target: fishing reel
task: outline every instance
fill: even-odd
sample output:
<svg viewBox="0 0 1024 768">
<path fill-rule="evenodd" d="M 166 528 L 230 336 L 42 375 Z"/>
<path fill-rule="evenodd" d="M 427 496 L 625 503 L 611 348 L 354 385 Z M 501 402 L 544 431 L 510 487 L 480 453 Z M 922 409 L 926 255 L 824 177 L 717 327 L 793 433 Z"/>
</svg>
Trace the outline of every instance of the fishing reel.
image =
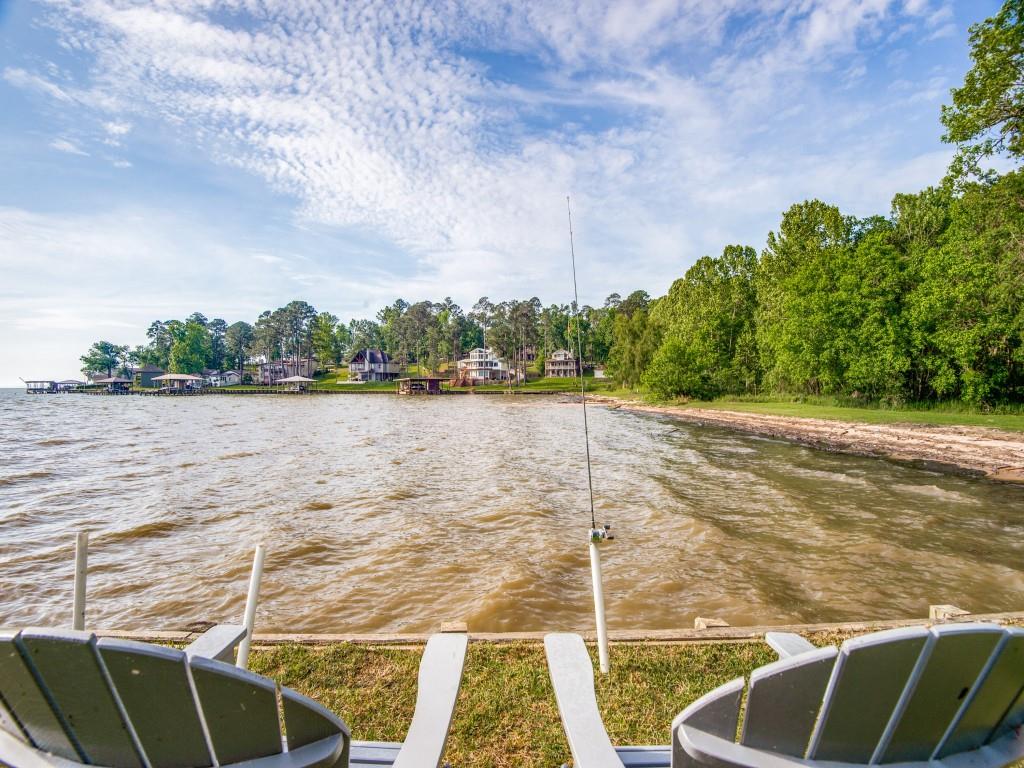
<svg viewBox="0 0 1024 768">
<path fill-rule="evenodd" d="M 601 541 L 614 540 L 615 536 L 611 532 L 611 525 L 606 524 L 599 528 L 592 528 L 590 531 L 590 540 L 594 543 L 600 543 Z"/>
</svg>

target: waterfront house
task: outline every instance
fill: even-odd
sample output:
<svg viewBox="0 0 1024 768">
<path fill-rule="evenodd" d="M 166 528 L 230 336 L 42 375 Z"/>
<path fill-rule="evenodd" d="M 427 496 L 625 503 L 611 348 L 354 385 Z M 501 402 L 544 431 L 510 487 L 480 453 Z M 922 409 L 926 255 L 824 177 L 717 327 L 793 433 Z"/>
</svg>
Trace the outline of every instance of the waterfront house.
<svg viewBox="0 0 1024 768">
<path fill-rule="evenodd" d="M 396 379 L 401 371 L 397 362 L 391 360 L 388 354 L 379 349 L 368 348 L 359 350 L 349 361 L 349 379 L 363 381 L 388 381 Z"/>
<path fill-rule="evenodd" d="M 58 390 L 56 382 L 51 380 L 32 380 L 30 381 L 25 381 L 26 391 L 29 394 L 45 394 L 56 393 Z"/>
<path fill-rule="evenodd" d="M 110 374 L 105 371 L 83 371 L 87 381 L 90 384 L 97 384 L 100 379 L 105 379 L 110 377 Z"/>
<path fill-rule="evenodd" d="M 208 377 L 207 383 L 213 387 L 221 387 L 239 385 L 242 381 L 242 376 L 237 370 L 226 370 L 221 372 L 213 374 Z"/>
<path fill-rule="evenodd" d="M 77 380 L 64 380 L 56 383 L 56 390 L 59 392 L 74 392 L 80 390 L 85 384 L 85 382 Z"/>
<path fill-rule="evenodd" d="M 149 388 L 158 386 L 158 384 L 153 382 L 153 379 L 158 376 L 164 375 L 165 371 L 157 366 L 151 364 L 147 364 L 136 369 L 133 378 L 137 386 Z"/>
<path fill-rule="evenodd" d="M 459 379 L 469 384 L 473 384 L 500 381 L 507 381 L 512 377 L 508 364 L 500 358 L 489 348 L 475 348 L 469 352 L 467 357 L 458 361 Z"/>
<path fill-rule="evenodd" d="M 544 372 L 546 377 L 563 378 L 574 378 L 579 375 L 579 364 L 572 352 L 564 349 L 560 349 L 552 353 L 545 361 L 545 365 Z"/>
<path fill-rule="evenodd" d="M 304 358 L 291 358 L 260 363 L 258 376 L 260 384 L 266 386 L 273 385 L 281 379 L 297 376 L 312 378 L 318 368 L 318 361 L 312 357 Z"/>
</svg>

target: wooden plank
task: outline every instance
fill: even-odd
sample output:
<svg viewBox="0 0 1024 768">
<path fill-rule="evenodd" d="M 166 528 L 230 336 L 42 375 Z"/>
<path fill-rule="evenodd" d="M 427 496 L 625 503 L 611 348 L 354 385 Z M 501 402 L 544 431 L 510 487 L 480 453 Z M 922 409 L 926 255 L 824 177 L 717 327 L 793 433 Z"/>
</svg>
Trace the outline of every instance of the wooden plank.
<svg viewBox="0 0 1024 768">
<path fill-rule="evenodd" d="M 189 659 L 191 673 L 217 761 L 222 765 L 278 754 L 282 751 L 275 687 L 271 681 L 227 664 L 196 656 Z"/>
<path fill-rule="evenodd" d="M 352 742 L 351 747 L 350 768 L 377 766 L 392 766 L 401 748 L 401 743 L 369 742 Z"/>
<path fill-rule="evenodd" d="M 462 633 L 435 634 L 428 642 L 421 660 L 418 674 L 417 695 L 413 718 L 401 750 L 394 764 L 398 768 L 410 768 L 414 766 L 440 764 L 459 692 L 468 642 L 466 635 Z"/>
<path fill-rule="evenodd" d="M 765 641 L 778 655 L 781 660 L 799 654 L 814 650 L 815 646 L 811 643 L 799 635 L 794 633 L 780 632 L 767 632 L 765 636 Z"/>
<path fill-rule="evenodd" d="M 746 710 L 740 742 L 747 746 L 801 758 L 805 755 L 810 739 L 838 653 L 835 647 L 811 650 L 756 669 L 751 675 Z"/>
<path fill-rule="evenodd" d="M 579 768 L 622 768 L 622 764 L 610 742 L 597 706 L 592 662 L 580 635 L 565 633 L 552 633 L 545 637 L 545 652 L 557 703 L 563 726 L 575 764 Z"/>
<path fill-rule="evenodd" d="M 935 641 L 916 685 L 906 701 L 887 745 L 882 745 L 880 763 L 925 761 L 930 758 L 1003 636 L 1003 629 L 990 625 L 972 625 L 943 625 L 932 629 Z"/>
<path fill-rule="evenodd" d="M 242 625 L 218 624 L 205 632 L 191 643 L 184 649 L 187 656 L 199 656 L 229 663 L 234 660 L 234 650 L 246 633 L 246 628 Z"/>
<path fill-rule="evenodd" d="M 616 753 L 625 768 L 671 768 L 671 746 L 628 746 L 615 748 Z"/>
<path fill-rule="evenodd" d="M 304 696 L 289 688 L 281 687 L 281 694 L 288 751 L 292 751 L 308 744 L 342 733 L 347 743 L 350 739 L 350 732 L 346 724 L 317 702 Z"/>
<path fill-rule="evenodd" d="M 761 642 L 767 632 L 790 632 L 804 635 L 825 632 L 861 633 L 913 626 L 929 626 L 929 619 L 908 618 L 901 619 L 781 625 L 756 625 L 695 630 L 690 628 L 609 630 L 609 640 L 620 643 L 649 643 Z M 423 646 L 431 634 L 415 633 L 256 633 L 253 638 L 253 645 L 275 645 L 289 643 L 308 645 L 323 645 L 347 642 L 359 644 Z M 133 630 L 93 630 L 97 637 L 118 637 L 148 642 L 171 643 L 189 643 L 198 636 L 193 631 Z M 542 642 L 547 632 L 469 632 L 470 642 Z M 960 620 L 976 622 L 1024 623 L 1024 611 L 968 615 Z M 589 643 L 597 639 L 592 631 L 577 632 Z"/>
<path fill-rule="evenodd" d="M 82 759 L 59 715 L 55 713 L 39 687 L 32 671 L 23 658 L 16 644 L 17 633 L 0 632 L 0 693 L 12 714 L 16 717 L 34 745 L 45 751 L 75 761 Z"/>
<path fill-rule="evenodd" d="M 205 768 L 213 763 L 188 676 L 186 655 L 182 651 L 136 642 L 109 638 L 98 641 L 97 647 L 134 730 L 153 768 Z"/>
<path fill-rule="evenodd" d="M 682 730 L 688 729 L 721 738 L 733 742 L 736 735 L 740 703 L 744 688 L 744 678 L 737 678 L 720 686 L 686 707 L 671 723 L 672 745 L 671 764 L 677 768 L 699 765 L 685 750 L 685 740 L 680 737 Z"/>
<path fill-rule="evenodd" d="M 90 763 L 115 768 L 142 768 L 144 761 L 133 733 L 107 680 L 107 674 L 97 651 L 95 637 L 87 632 L 34 629 L 22 631 L 17 642 L 48 691 L 49 697 L 69 728 L 79 749 Z"/>
<path fill-rule="evenodd" d="M 866 764 L 872 757 L 919 658 L 931 636 L 925 628 L 906 628 L 873 634 L 847 641 L 842 646 L 825 697 L 822 712 L 808 751 L 808 759 Z"/>
<path fill-rule="evenodd" d="M 958 753 L 978 749 L 992 737 L 997 739 L 1003 733 L 994 733 L 996 727 L 1024 688 L 1024 630 L 1015 628 L 1007 630 L 1005 640 L 997 658 L 993 660 L 987 674 L 976 691 L 972 691 L 959 720 L 936 755 L 940 759 Z"/>
</svg>

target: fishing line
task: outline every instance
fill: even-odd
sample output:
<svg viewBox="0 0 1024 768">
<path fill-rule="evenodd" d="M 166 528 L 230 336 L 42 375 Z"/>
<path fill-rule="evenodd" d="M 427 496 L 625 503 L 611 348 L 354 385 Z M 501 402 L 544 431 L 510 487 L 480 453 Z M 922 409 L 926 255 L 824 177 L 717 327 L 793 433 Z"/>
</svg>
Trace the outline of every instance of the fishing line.
<svg viewBox="0 0 1024 768">
<path fill-rule="evenodd" d="M 588 421 L 586 404 L 585 385 L 583 374 L 583 364 L 580 307 L 578 293 L 571 213 L 570 199 L 567 195 L 567 206 L 574 292 L 574 305 L 577 324 L 576 329 L 578 355 L 577 359 L 578 371 L 580 385 L 585 437 L 586 460 L 591 524 L 591 529 L 597 529 L 596 522 L 589 441 Z"/>
</svg>

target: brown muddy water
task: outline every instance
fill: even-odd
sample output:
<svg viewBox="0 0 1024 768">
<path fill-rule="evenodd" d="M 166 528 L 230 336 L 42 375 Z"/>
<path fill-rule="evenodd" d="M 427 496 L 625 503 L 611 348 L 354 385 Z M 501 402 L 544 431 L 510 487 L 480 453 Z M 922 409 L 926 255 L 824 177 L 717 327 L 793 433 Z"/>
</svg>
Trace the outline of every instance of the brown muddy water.
<svg viewBox="0 0 1024 768">
<path fill-rule="evenodd" d="M 70 624 L 74 531 L 87 528 L 92 534 L 87 624 L 105 628 L 176 628 L 196 620 L 240 620 L 253 547 L 262 540 L 269 548 L 257 629 L 286 632 L 430 631 L 445 621 L 464 620 L 475 631 L 585 629 L 593 626 L 587 551 L 588 517 L 579 406 L 556 398 L 347 396 L 154 398 L 26 395 L 4 390 L 0 400 L 0 625 Z M 608 622 L 614 629 L 690 627 L 696 615 L 721 617 L 734 625 L 926 616 L 929 603 L 953 603 L 974 612 L 1024 610 L 1024 489 L 868 459 L 829 454 L 777 441 L 677 423 L 668 418 L 593 407 L 590 412 L 598 520 L 611 523 L 618 538 L 604 549 Z"/>
</svg>

